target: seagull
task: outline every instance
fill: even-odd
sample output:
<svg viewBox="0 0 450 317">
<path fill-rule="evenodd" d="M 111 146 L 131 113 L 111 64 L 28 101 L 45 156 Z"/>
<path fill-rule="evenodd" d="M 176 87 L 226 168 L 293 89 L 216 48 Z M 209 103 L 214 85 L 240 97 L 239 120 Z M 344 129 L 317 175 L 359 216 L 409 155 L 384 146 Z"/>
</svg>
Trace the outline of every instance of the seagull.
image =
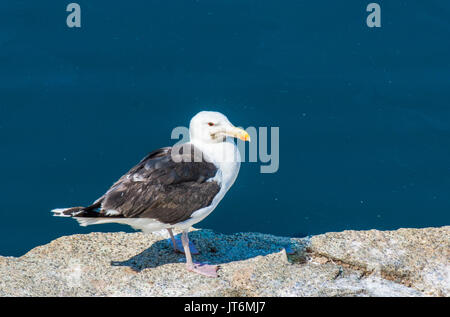
<svg viewBox="0 0 450 317">
<path fill-rule="evenodd" d="M 188 239 L 188 229 L 203 219 L 213 211 L 236 180 L 240 167 L 241 157 L 233 138 L 250 141 L 250 136 L 246 131 L 231 124 L 227 117 L 219 112 L 201 111 L 191 119 L 189 127 L 190 141 L 172 146 L 158 149 L 150 153 L 111 186 L 108 191 L 91 205 L 86 207 L 59 208 L 51 210 L 55 216 L 72 217 L 82 226 L 109 223 L 127 224 L 146 233 L 167 229 L 175 251 L 185 253 L 187 270 L 211 277 L 217 277 L 218 266 L 194 262 L 190 253 L 197 254 L 198 252 Z M 181 243 L 174 238 L 172 229 L 182 230 Z"/>
</svg>

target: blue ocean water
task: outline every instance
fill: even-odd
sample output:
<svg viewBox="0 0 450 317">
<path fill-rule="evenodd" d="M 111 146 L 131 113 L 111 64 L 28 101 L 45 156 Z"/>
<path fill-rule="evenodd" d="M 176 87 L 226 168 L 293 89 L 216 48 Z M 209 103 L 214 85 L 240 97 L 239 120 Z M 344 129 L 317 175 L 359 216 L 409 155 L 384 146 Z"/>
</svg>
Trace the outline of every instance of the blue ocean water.
<svg viewBox="0 0 450 317">
<path fill-rule="evenodd" d="M 235 184 L 216 210 L 197 226 L 224 232 L 256 231 L 288 236 L 298 236 L 350 229 L 389 229 L 448 225 L 450 221 L 450 3 L 443 1 L 378 1 L 381 7 L 381 28 L 368 28 L 366 22 L 368 1 L 228 0 L 193 0 L 77 1 L 81 7 L 81 28 L 68 28 L 66 22 L 68 1 L 0 1 L 0 216 L 0 255 L 20 255 L 37 246 L 63 235 L 96 231 L 133 231 L 117 224 L 81 228 L 73 220 L 51 217 L 51 208 L 87 205 L 101 195 L 112 183 L 153 149 L 173 144 L 170 135 L 173 127 L 187 125 L 191 117 L 200 110 L 223 111 L 236 126 L 280 127 L 280 165 L 277 173 L 260 174 L 260 163 L 244 163 Z"/>
</svg>

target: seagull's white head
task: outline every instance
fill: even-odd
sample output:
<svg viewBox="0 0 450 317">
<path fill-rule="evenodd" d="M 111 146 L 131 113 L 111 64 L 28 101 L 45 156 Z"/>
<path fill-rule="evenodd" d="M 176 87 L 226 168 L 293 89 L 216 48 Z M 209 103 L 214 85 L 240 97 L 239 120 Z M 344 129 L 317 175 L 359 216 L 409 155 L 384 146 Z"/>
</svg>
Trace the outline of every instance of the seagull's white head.
<svg viewBox="0 0 450 317">
<path fill-rule="evenodd" d="M 189 129 L 191 141 L 199 141 L 205 143 L 215 143 L 224 142 L 227 137 L 231 137 L 238 138 L 245 141 L 250 141 L 250 136 L 245 130 L 236 127 L 232 125 L 226 116 L 219 112 L 203 111 L 195 115 L 191 120 Z"/>
</svg>

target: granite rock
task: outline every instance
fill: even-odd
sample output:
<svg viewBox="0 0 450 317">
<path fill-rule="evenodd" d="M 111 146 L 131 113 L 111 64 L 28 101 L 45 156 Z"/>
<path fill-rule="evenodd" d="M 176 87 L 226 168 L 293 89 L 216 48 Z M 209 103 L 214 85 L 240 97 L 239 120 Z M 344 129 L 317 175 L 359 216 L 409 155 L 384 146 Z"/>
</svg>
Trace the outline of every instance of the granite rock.
<svg viewBox="0 0 450 317">
<path fill-rule="evenodd" d="M 186 271 L 184 254 L 174 253 L 165 231 L 151 234 L 135 233 L 95 233 L 60 237 L 48 244 L 34 248 L 22 257 L 0 257 L 0 296 L 449 296 L 449 256 L 450 226 L 436 228 L 414 229 L 401 229 L 394 231 L 347 231 L 336 233 L 329 233 L 303 238 L 289 238 L 257 233 L 239 233 L 227 235 L 207 230 L 192 229 L 190 238 L 200 251 L 200 255 L 194 256 L 195 260 L 220 265 L 219 278 L 210 278 Z"/>
</svg>

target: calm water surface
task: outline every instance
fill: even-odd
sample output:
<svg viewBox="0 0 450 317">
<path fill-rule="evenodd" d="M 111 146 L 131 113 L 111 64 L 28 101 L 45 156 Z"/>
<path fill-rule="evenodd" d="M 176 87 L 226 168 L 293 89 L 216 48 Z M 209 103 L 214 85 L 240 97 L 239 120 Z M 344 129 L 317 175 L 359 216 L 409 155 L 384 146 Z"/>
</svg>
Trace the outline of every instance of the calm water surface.
<svg viewBox="0 0 450 317">
<path fill-rule="evenodd" d="M 80 228 L 75 221 L 52 217 L 49 209 L 90 204 L 119 177 L 151 150 L 173 144 L 170 134 L 173 127 L 187 124 L 196 112 L 207 109 L 222 111 L 236 126 L 280 126 L 280 170 L 273 174 L 259 174 L 260 163 L 244 163 L 237 181 L 220 205 L 199 227 L 225 232 L 254 231 L 290 236 L 300 236 L 347 229 L 389 229 L 448 225 L 450 221 L 450 3 L 442 1 L 378 1 L 382 9 L 382 27 L 374 30 L 366 27 L 365 1 L 234 0 L 200 1 L 77 1 L 82 7 L 82 29 L 69 29 L 66 25 L 65 1 L 0 1 L 0 216 L 0 255 L 16 255 L 63 235 L 96 231 L 133 231 L 126 226 L 108 225 Z"/>
</svg>

